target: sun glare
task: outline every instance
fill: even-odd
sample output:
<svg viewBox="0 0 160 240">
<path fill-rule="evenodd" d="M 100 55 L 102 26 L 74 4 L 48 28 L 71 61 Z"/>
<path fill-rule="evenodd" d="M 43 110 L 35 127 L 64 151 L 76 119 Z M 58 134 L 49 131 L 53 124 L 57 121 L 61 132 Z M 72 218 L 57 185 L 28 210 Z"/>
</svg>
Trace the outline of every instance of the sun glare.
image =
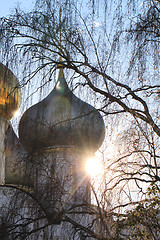
<svg viewBox="0 0 160 240">
<path fill-rule="evenodd" d="M 96 177 L 96 176 L 101 174 L 102 172 L 102 165 L 99 159 L 95 158 L 89 158 L 86 163 L 86 170 L 88 174 L 92 177 Z"/>
</svg>

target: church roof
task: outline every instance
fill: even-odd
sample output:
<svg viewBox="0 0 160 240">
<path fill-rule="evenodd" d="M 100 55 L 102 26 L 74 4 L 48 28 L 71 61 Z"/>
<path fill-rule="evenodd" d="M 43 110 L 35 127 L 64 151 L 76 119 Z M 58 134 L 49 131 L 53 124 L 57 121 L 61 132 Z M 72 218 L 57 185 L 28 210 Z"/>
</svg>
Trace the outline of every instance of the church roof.
<svg viewBox="0 0 160 240">
<path fill-rule="evenodd" d="M 59 72 L 58 80 L 54 88 L 48 96 L 43 100 L 35 105 L 31 107 L 25 112 L 20 121 L 19 130 L 19 134 L 20 140 L 25 149 L 29 152 L 35 152 L 43 149 L 50 148 L 57 146 L 68 146 L 81 148 L 85 149 L 89 149 L 93 151 L 97 150 L 100 146 L 104 138 L 105 130 L 104 123 L 102 117 L 98 111 L 94 107 L 78 98 L 73 93 L 68 87 L 67 83 L 64 77 L 63 69 L 61 68 Z"/>
</svg>

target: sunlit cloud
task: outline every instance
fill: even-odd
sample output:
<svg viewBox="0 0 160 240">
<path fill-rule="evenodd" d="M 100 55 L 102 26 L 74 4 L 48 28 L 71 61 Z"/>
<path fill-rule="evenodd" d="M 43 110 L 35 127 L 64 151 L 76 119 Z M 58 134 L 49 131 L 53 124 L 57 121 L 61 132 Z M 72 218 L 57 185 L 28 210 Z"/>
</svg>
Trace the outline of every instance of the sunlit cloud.
<svg viewBox="0 0 160 240">
<path fill-rule="evenodd" d="M 101 23 L 94 21 L 93 22 L 93 26 L 95 27 L 97 27 L 101 26 Z"/>
</svg>

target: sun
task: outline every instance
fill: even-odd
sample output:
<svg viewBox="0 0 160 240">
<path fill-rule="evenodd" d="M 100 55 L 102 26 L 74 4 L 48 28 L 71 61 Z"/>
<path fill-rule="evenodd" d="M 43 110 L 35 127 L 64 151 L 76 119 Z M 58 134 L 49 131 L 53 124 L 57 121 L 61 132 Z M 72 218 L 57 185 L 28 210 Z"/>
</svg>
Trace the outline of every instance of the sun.
<svg viewBox="0 0 160 240">
<path fill-rule="evenodd" d="M 102 165 L 101 161 L 97 158 L 90 158 L 86 161 L 86 165 L 85 167 L 87 172 L 91 177 L 95 177 L 101 174 L 102 172 Z"/>
</svg>

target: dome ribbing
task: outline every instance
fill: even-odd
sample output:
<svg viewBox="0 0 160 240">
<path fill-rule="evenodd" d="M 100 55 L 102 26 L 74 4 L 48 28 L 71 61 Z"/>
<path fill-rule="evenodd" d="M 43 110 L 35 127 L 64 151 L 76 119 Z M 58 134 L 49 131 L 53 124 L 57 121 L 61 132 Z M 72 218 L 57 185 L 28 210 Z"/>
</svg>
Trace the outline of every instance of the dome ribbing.
<svg viewBox="0 0 160 240">
<path fill-rule="evenodd" d="M 92 106 L 86 103 L 80 99 L 76 97 L 68 87 L 63 74 L 63 69 L 60 69 L 58 80 L 55 87 L 49 95 L 43 100 L 30 108 L 25 112 L 20 121 L 19 130 L 19 134 L 20 140 L 25 149 L 29 152 L 35 152 L 47 148 L 51 148 L 57 146 L 68 146 L 89 149 L 93 151 L 97 150 L 101 144 L 104 138 L 105 130 L 104 123 L 102 118 L 99 112 Z"/>
</svg>

